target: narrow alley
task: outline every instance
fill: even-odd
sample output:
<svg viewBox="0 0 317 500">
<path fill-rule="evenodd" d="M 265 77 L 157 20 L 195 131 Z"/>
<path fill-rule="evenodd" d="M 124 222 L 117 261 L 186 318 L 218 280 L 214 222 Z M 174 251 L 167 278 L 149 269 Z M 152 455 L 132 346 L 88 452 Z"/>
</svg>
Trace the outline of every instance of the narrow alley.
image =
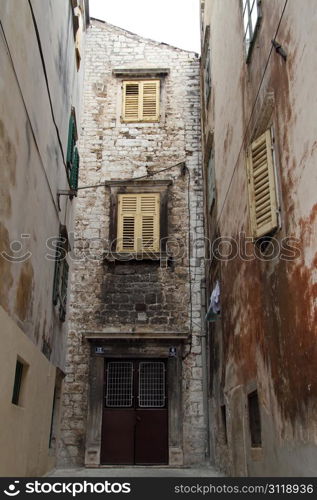
<svg viewBox="0 0 317 500">
<path fill-rule="evenodd" d="M 96 0 L 1 0 L 0 5 L 0 359 L 0 477 L 258 477 L 316 477 L 317 449 L 317 173 L 317 99 L 314 90 L 317 74 L 316 42 L 317 0 L 190 0 L 185 4 L 150 1 L 152 12 L 139 0 L 134 11 L 129 0 L 106 1 Z M 163 14 L 167 26 L 189 38 L 183 44 L 153 33 Z M 152 37 L 131 28 L 126 18 L 141 20 L 136 12 L 144 12 L 143 27 L 154 20 Z M 111 11 L 121 7 L 122 17 L 117 24 L 111 24 Z M 187 49 L 195 32 L 201 51 Z M 190 33 L 186 33 L 188 19 L 192 19 Z M 183 9 L 183 26 L 178 14 Z"/>
</svg>

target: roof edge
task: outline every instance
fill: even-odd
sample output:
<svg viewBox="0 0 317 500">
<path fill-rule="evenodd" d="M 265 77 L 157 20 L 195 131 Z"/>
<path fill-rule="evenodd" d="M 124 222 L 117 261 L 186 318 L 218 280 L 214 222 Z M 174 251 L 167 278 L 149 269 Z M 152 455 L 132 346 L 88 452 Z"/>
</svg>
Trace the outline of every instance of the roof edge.
<svg viewBox="0 0 317 500">
<path fill-rule="evenodd" d="M 97 22 L 112 28 L 114 28 L 125 33 L 126 34 L 133 36 L 135 36 L 145 41 L 153 43 L 153 44 L 166 46 L 172 49 L 189 54 L 193 54 L 197 59 L 201 56 L 197 52 L 188 50 L 169 44 L 165 42 L 160 42 L 143 36 L 120 27 L 112 24 L 106 21 L 90 16 L 90 26 L 94 25 L 94 21 L 98 21 Z"/>
</svg>

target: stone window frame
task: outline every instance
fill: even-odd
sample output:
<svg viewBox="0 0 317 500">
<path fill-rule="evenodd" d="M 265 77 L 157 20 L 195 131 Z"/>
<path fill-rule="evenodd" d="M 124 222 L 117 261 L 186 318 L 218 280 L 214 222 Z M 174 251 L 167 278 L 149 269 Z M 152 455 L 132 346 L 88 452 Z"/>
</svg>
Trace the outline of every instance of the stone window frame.
<svg viewBox="0 0 317 500">
<path fill-rule="evenodd" d="M 120 108 L 120 123 L 127 125 L 131 125 L 135 127 L 140 126 L 156 126 L 165 122 L 165 105 L 164 101 L 165 89 L 165 82 L 166 78 L 170 73 L 170 68 L 114 68 L 111 74 L 120 81 L 121 91 Z M 136 81 L 134 82 L 157 80 L 159 81 L 159 115 L 157 120 L 145 120 L 127 121 L 124 119 L 123 106 L 123 101 L 124 81 Z"/>
<path fill-rule="evenodd" d="M 122 82 L 122 109 L 121 120 L 125 123 L 143 123 L 160 122 L 160 95 L 161 83 L 160 79 L 136 79 L 128 80 L 124 79 Z M 130 102 L 130 113 L 136 113 L 138 116 L 130 116 L 128 112 L 129 104 L 128 105 L 129 91 L 129 87 L 131 93 L 131 87 L 134 87 L 134 97 L 137 101 L 133 103 Z M 148 92 L 148 104 L 150 104 L 152 113 L 147 116 L 145 112 L 150 110 L 146 108 L 146 92 Z M 138 89 L 136 94 L 135 92 L 136 88 Z"/>
<path fill-rule="evenodd" d="M 110 192 L 110 204 L 109 243 L 110 241 L 109 249 L 105 256 L 106 260 L 116 261 L 129 260 L 129 261 L 138 260 L 136 261 L 145 260 L 156 261 L 166 257 L 166 248 L 168 233 L 168 204 L 170 187 L 174 182 L 171 180 L 137 180 L 135 181 L 114 181 L 106 182 L 106 187 Z M 129 194 L 137 194 L 156 193 L 160 194 L 160 252 L 147 252 L 146 254 L 133 252 L 134 253 L 116 252 L 116 245 L 118 221 L 119 212 L 118 211 L 118 194 Z"/>
</svg>

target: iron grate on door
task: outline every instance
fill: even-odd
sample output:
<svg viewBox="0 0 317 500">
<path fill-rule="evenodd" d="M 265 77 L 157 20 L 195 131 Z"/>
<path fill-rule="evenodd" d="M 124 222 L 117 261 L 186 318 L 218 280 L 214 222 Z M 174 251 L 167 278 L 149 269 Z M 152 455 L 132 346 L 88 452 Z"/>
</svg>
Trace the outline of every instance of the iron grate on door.
<svg viewBox="0 0 317 500">
<path fill-rule="evenodd" d="M 133 362 L 109 362 L 107 366 L 106 402 L 106 407 L 131 407 L 133 398 Z"/>
<path fill-rule="evenodd" d="M 165 407 L 165 366 L 163 362 L 141 362 L 139 365 L 139 407 Z"/>
</svg>

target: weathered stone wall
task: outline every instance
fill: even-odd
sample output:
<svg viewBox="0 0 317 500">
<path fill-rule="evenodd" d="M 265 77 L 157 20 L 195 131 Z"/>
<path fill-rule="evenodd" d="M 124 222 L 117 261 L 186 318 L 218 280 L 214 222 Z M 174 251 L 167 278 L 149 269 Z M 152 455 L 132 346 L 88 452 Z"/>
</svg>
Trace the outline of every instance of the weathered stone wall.
<svg viewBox="0 0 317 500">
<path fill-rule="evenodd" d="M 183 428 L 181 447 L 185 463 L 202 462 L 205 458 L 206 437 L 203 410 L 201 341 L 201 285 L 204 277 L 203 242 L 196 240 L 203 236 L 203 209 L 200 142 L 199 60 L 196 54 L 145 39 L 105 23 L 94 21 L 87 36 L 84 120 L 81 142 L 81 155 L 80 186 L 103 185 L 99 187 L 79 191 L 74 253 L 74 274 L 72 279 L 71 312 L 68 364 L 64 400 L 63 437 L 60 460 L 64 464 L 83 464 L 85 450 L 89 364 L 89 346 L 84 337 L 86 333 L 113 334 L 164 334 L 168 335 L 181 333 L 189 336 L 182 354 L 188 354 L 183 363 L 183 397 L 179 419 Z M 172 240 L 168 260 L 112 263 L 102 258 L 111 238 L 111 187 L 104 185 L 105 181 L 122 181 L 148 175 L 147 182 L 171 181 L 166 189 L 167 211 L 165 232 Z M 119 68 L 131 69 L 164 68 L 170 72 L 161 78 L 161 117 L 159 123 L 125 123 L 121 122 L 122 92 L 122 78 L 113 75 L 112 71 Z M 186 170 L 180 165 L 173 167 L 180 162 L 186 162 Z M 161 169 L 169 170 L 156 174 Z"/>
</svg>

